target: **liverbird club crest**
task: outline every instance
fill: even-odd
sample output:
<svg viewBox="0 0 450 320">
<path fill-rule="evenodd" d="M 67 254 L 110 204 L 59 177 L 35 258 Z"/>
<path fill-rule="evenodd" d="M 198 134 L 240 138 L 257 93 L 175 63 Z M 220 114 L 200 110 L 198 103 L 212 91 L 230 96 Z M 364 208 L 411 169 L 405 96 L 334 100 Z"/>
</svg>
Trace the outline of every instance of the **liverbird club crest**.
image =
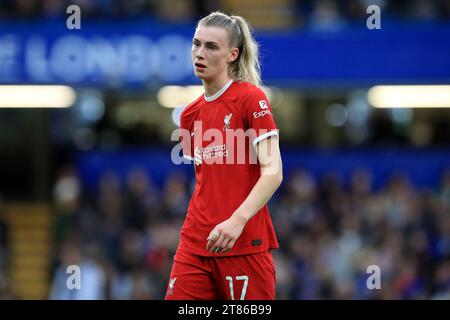
<svg viewBox="0 0 450 320">
<path fill-rule="evenodd" d="M 231 128 L 231 121 L 232 113 L 229 114 L 224 117 L 224 122 L 225 124 L 223 128 L 223 131 L 225 131 Z"/>
</svg>

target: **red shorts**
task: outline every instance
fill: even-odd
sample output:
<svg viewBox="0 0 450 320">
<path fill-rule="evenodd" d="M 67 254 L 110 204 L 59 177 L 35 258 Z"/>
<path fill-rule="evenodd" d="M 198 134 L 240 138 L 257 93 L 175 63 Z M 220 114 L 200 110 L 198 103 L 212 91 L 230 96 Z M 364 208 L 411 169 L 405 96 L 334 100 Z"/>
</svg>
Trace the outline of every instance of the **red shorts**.
<svg viewBox="0 0 450 320">
<path fill-rule="evenodd" d="M 275 270 L 272 255 L 270 251 L 246 255 L 224 257 L 206 257 L 178 252 L 175 257 L 166 293 L 165 300 L 271 300 L 275 299 Z"/>
</svg>

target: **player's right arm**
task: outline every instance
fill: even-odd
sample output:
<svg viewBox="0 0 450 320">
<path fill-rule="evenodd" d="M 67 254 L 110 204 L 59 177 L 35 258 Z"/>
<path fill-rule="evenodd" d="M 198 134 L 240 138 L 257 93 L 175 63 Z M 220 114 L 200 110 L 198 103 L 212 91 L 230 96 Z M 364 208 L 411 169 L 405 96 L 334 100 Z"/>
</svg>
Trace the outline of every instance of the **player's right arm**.
<svg viewBox="0 0 450 320">
<path fill-rule="evenodd" d="M 269 200 L 281 184 L 283 179 L 281 155 L 277 136 L 273 136 L 259 142 L 256 148 L 261 169 L 261 176 L 245 200 L 233 214 L 230 218 L 219 224 L 212 230 L 207 240 L 207 250 L 213 253 L 226 252 L 232 249 L 235 243 L 240 236 L 246 224 Z"/>
</svg>

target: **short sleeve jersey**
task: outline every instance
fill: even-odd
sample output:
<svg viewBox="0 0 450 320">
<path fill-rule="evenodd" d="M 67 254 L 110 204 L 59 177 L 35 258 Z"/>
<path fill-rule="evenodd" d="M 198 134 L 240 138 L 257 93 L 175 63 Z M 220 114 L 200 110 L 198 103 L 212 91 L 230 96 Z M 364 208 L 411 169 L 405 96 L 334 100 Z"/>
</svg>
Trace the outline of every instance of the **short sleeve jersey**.
<svg viewBox="0 0 450 320">
<path fill-rule="evenodd" d="M 184 158 L 194 162 L 196 182 L 181 232 L 181 237 L 178 250 L 204 256 L 213 256 L 206 249 L 207 237 L 216 225 L 228 219 L 247 197 L 260 177 L 260 165 L 257 160 L 255 148 L 260 141 L 279 134 L 273 118 L 273 112 L 263 91 L 250 83 L 231 80 L 213 96 L 207 97 L 203 95 L 186 107 L 181 115 L 180 126 L 182 130 L 181 141 Z M 264 205 L 248 222 L 232 250 L 221 255 L 227 256 L 251 254 L 279 247 L 267 205 Z"/>
</svg>

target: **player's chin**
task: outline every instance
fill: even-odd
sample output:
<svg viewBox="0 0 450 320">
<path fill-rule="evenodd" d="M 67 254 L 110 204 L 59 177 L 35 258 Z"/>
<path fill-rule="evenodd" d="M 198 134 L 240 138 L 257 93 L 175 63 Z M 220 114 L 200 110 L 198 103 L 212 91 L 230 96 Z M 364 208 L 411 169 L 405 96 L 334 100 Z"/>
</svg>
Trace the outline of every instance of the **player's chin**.
<svg viewBox="0 0 450 320">
<path fill-rule="evenodd" d="M 199 72 L 195 71 L 194 74 L 195 72 L 195 76 L 201 80 L 207 80 L 207 77 L 204 72 Z"/>
</svg>

